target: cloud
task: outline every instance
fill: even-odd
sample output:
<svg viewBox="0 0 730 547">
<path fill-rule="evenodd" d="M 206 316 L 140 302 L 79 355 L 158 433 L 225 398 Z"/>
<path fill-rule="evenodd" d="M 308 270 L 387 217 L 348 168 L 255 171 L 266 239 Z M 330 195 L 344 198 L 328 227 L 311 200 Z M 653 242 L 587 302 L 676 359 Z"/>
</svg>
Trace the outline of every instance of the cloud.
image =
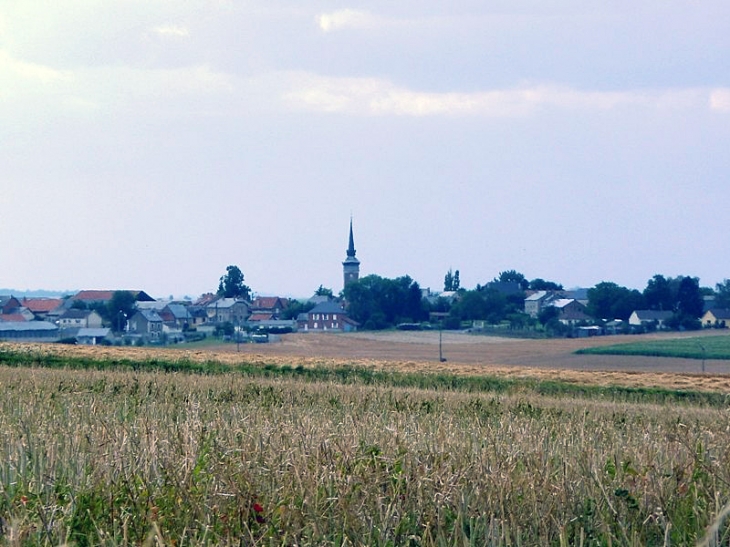
<svg viewBox="0 0 730 547">
<path fill-rule="evenodd" d="M 188 38 L 190 35 L 189 31 L 186 27 L 178 25 L 169 24 L 165 25 L 159 26 L 154 29 L 154 32 L 161 36 L 166 37 L 184 38 Z"/>
<path fill-rule="evenodd" d="M 727 113 L 730 112 L 730 88 L 713 89 L 710 94 L 710 106 L 711 110 Z"/>
<path fill-rule="evenodd" d="M 650 108 L 690 108 L 706 101 L 706 93 L 699 89 L 679 90 L 600 91 L 587 91 L 564 86 L 546 84 L 473 92 L 450 92 L 440 93 L 411 90 L 394 84 L 388 80 L 373 78 L 341 78 L 325 77 L 308 74 L 299 74 L 292 83 L 293 89 L 285 93 L 284 99 L 295 108 L 325 112 L 336 112 L 357 115 L 437 116 L 450 115 L 476 115 L 488 117 L 507 117 L 524 116 L 546 108 L 556 108 L 570 110 L 595 110 L 604 111 L 627 107 Z M 716 93 L 716 109 L 724 105 L 723 97 Z"/>
<path fill-rule="evenodd" d="M 317 21 L 320 28 L 323 32 L 330 32 L 350 28 L 358 29 L 371 27 L 377 24 L 377 18 L 368 12 L 359 10 L 345 9 L 333 12 L 322 14 L 317 17 Z"/>
<path fill-rule="evenodd" d="M 25 62 L 17 59 L 4 50 L 0 50 L 0 75 L 5 75 L 5 78 L 0 76 L 0 82 L 2 82 L 4 87 L 10 87 L 14 84 L 19 85 L 18 79 L 28 82 L 32 82 L 38 84 L 47 84 L 57 81 L 68 80 L 71 76 L 70 72 L 58 70 L 39 64 Z"/>
</svg>

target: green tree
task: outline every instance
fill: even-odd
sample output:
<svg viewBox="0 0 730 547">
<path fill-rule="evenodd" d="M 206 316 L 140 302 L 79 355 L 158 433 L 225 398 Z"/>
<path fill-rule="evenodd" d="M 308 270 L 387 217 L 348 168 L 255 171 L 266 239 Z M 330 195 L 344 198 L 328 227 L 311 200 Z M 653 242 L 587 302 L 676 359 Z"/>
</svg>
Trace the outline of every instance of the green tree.
<svg viewBox="0 0 730 547">
<path fill-rule="evenodd" d="M 699 284 L 699 279 L 687 276 L 681 278 L 677 294 L 677 312 L 682 316 L 696 319 L 702 316 L 704 309 L 704 301 Z"/>
<path fill-rule="evenodd" d="M 672 289 L 672 285 L 668 279 L 661 275 L 657 274 L 652 277 L 648 282 L 643 294 L 647 308 L 653 310 L 664 310 L 669 311 L 674 309 L 676 301 Z"/>
<path fill-rule="evenodd" d="M 534 290 L 554 290 L 559 291 L 563 290 L 563 285 L 555 282 L 545 280 L 540 278 L 536 278 L 529 282 L 529 289 Z"/>
<path fill-rule="evenodd" d="M 454 273 L 450 268 L 444 278 L 444 292 L 458 291 L 460 287 L 460 273 L 457 269 Z"/>
<path fill-rule="evenodd" d="M 639 291 L 620 286 L 612 282 L 601 282 L 594 287 L 588 290 L 588 304 L 587 308 L 588 314 L 597 319 L 618 319 L 627 320 L 633 311 L 637 309 L 645 309 L 644 297 Z"/>
<path fill-rule="evenodd" d="M 502 282 L 514 282 L 518 283 L 520 287 L 523 291 L 529 289 L 530 283 L 523 274 L 513 269 L 501 272 L 500 272 L 497 278 L 495 278 L 495 281 Z M 542 289 L 534 289 L 537 290 L 544 290 Z"/>
<path fill-rule="evenodd" d="M 356 282 L 348 283 L 342 291 L 342 295 L 347 303 L 349 315 L 366 329 L 379 329 L 388 328 L 402 322 L 417 322 L 427 319 L 427 311 L 422 298 L 420 286 L 408 276 L 404 276 L 394 279 L 389 279 L 372 274 L 360 279 Z"/>
<path fill-rule="evenodd" d="M 220 296 L 228 298 L 242 298 L 246 300 L 250 300 L 250 288 L 244 284 L 244 276 L 238 266 L 230 265 L 226 269 L 226 274 L 221 276 L 217 293 Z"/>
<path fill-rule="evenodd" d="M 716 284 L 715 297 L 715 307 L 720 308 L 726 309 L 730 309 L 730 279 L 724 279 L 722 283 Z"/>
<path fill-rule="evenodd" d="M 127 319 L 133 315 L 135 309 L 136 299 L 132 292 L 126 291 L 115 291 L 107 304 L 106 309 L 108 316 L 113 328 L 118 331 L 123 331 Z"/>
<path fill-rule="evenodd" d="M 301 313 L 306 313 L 312 309 L 315 305 L 313 302 L 296 300 L 297 299 L 290 299 L 289 303 L 285 309 L 281 313 L 281 319 L 286 320 L 296 319 Z"/>
<path fill-rule="evenodd" d="M 321 284 L 315 292 L 315 296 L 320 296 L 333 297 L 333 293 L 332 289 L 328 288 L 326 288 L 322 285 Z"/>
</svg>

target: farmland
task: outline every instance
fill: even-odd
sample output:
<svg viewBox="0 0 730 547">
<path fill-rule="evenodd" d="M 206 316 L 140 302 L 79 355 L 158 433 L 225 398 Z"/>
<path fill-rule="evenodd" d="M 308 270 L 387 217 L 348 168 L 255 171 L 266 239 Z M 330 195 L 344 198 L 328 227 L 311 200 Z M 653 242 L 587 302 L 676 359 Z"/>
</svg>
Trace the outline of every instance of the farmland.
<svg viewBox="0 0 730 547">
<path fill-rule="evenodd" d="M 433 347 L 433 338 L 389 339 L 362 336 L 345 338 L 292 338 L 280 344 L 188 350 L 0 345 L 0 534 L 4 545 L 238 544 L 267 545 L 681 545 L 695 544 L 730 499 L 730 417 L 726 395 L 730 392 L 726 373 L 639 372 L 619 363 L 615 370 L 553 369 L 539 363 L 533 343 L 446 338 L 446 355 L 490 352 L 492 363 L 421 360 L 419 352 Z M 575 351 L 570 340 L 542 347 L 547 362 Z M 316 349 L 318 343 L 346 344 L 339 357 Z M 519 350 L 532 365 L 528 368 L 502 362 Z M 727 544 L 727 527 L 721 523 L 718 534 Z"/>
</svg>

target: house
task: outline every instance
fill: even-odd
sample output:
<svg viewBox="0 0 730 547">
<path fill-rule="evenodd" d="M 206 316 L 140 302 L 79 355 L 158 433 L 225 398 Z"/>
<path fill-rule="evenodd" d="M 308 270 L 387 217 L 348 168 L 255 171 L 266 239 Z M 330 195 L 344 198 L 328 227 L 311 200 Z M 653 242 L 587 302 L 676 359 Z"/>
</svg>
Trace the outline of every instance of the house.
<svg viewBox="0 0 730 547">
<path fill-rule="evenodd" d="M 164 306 L 158 313 L 167 327 L 171 328 L 184 329 L 182 330 L 189 328 L 191 321 L 191 316 L 186 305 L 180 304 L 175 304 L 171 303 Z"/>
<path fill-rule="evenodd" d="M 209 304 L 206 308 L 209 322 L 218 323 L 224 323 L 229 322 L 236 325 L 240 325 L 246 322 L 250 314 L 250 305 L 246 300 L 235 298 L 221 298 Z"/>
<path fill-rule="evenodd" d="M 591 321 L 592 319 L 586 312 L 586 306 L 581 303 L 577 300 L 570 298 L 559 298 L 547 304 L 559 310 L 558 320 L 565 325 L 575 325 L 578 323 Z"/>
<path fill-rule="evenodd" d="M 17 313 L 22 306 L 20 301 L 16 298 L 12 296 L 4 295 L 0 295 L 0 314 L 4 314 L 7 315 Z"/>
<path fill-rule="evenodd" d="M 715 328 L 726 328 L 730 327 L 730 309 L 712 308 L 704 313 L 701 319 L 702 326 L 708 328 L 714 327 Z"/>
<path fill-rule="evenodd" d="M 34 316 L 36 320 L 45 320 L 49 319 L 49 314 L 63 306 L 64 300 L 59 298 L 23 298 L 21 301 L 21 306 L 29 310 Z"/>
<path fill-rule="evenodd" d="M 65 311 L 58 319 L 56 322 L 60 329 L 77 328 L 102 328 L 102 318 L 96 311 L 73 308 Z"/>
<path fill-rule="evenodd" d="M 256 297 L 251 304 L 251 314 L 269 314 L 268 320 L 272 320 L 279 319 L 280 314 L 289 306 L 289 300 L 274 296 L 270 297 Z"/>
<path fill-rule="evenodd" d="M 563 297 L 561 291 L 543 290 L 541 291 L 527 291 L 524 303 L 524 312 L 534 318 L 537 318 L 541 311 L 552 302 Z"/>
<path fill-rule="evenodd" d="M 78 344 L 85 345 L 96 345 L 103 342 L 108 337 L 110 332 L 110 328 L 80 328 L 75 337 Z"/>
<path fill-rule="evenodd" d="M 348 317 L 347 313 L 337 302 L 325 302 L 317 305 L 306 314 L 306 323 L 303 324 L 303 331 L 324 331 L 349 332 L 357 329 L 358 324 Z"/>
<path fill-rule="evenodd" d="M 654 325 L 658 329 L 663 328 L 665 322 L 673 316 L 673 311 L 655 310 L 634 310 L 628 320 L 629 325 L 634 326 L 640 326 L 644 327 L 650 325 Z"/>
<path fill-rule="evenodd" d="M 31 312 L 25 308 L 20 308 L 11 313 L 6 313 L 0 314 L 0 321 L 7 322 L 20 322 L 33 321 L 35 318 Z"/>
<path fill-rule="evenodd" d="M 51 323 L 44 321 L 25 321 L 21 322 L 0 322 L 0 339 L 26 340 L 43 341 L 56 341 L 58 338 L 58 327 Z"/>
<path fill-rule="evenodd" d="M 156 311 L 143 309 L 136 312 L 129 321 L 128 324 L 129 332 L 136 334 L 148 336 L 152 338 L 158 338 L 162 332 L 163 328 L 163 320 Z"/>
</svg>

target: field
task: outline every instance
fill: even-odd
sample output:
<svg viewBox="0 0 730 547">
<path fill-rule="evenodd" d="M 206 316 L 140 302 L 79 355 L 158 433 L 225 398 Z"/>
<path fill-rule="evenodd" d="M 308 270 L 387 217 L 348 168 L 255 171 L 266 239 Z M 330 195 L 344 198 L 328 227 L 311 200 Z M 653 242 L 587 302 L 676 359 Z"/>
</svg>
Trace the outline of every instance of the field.
<svg viewBox="0 0 730 547">
<path fill-rule="evenodd" d="M 359 334 L 351 336 L 291 336 L 279 344 L 198 349 L 99 348 L 0 344 L 0 543 L 7 545 L 203 545 L 694 545 L 730 501 L 730 389 L 727 362 L 713 360 L 714 371 L 699 375 L 694 360 L 672 359 L 650 372 L 646 358 L 574 355 L 579 346 L 607 344 L 605 340 L 518 341 L 444 335 L 441 346 L 448 362 L 438 362 L 438 333 Z M 728 546 L 730 530 L 721 518 L 709 539 Z M 594 370 L 612 358 L 616 366 Z M 565 356 L 565 368 L 550 367 Z"/>
<path fill-rule="evenodd" d="M 596 347 L 579 350 L 582 354 L 591 354 L 647 356 L 681 358 L 730 360 L 730 338 L 726 334 L 716 336 L 707 336 L 696 338 L 690 338 L 659 340 L 653 340 Z"/>
</svg>

